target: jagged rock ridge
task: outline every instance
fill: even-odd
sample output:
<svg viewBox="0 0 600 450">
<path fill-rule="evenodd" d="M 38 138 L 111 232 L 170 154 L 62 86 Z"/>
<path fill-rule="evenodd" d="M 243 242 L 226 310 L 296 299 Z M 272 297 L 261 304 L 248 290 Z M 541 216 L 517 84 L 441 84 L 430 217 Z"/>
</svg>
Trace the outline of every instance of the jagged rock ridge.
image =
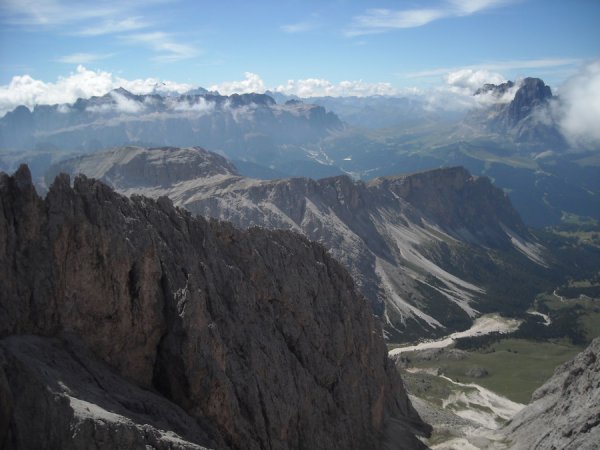
<svg viewBox="0 0 600 450">
<path fill-rule="evenodd" d="M 271 97 L 263 94 L 236 94 L 225 96 L 211 93 L 187 94 L 176 97 L 161 96 L 157 94 L 135 95 L 120 87 L 100 97 L 77 100 L 74 104 L 38 105 L 31 111 L 22 105 L 0 118 L 0 151 L 36 150 L 42 152 L 70 151 L 89 152 L 125 145 L 159 145 L 182 146 L 199 145 L 224 152 L 230 158 L 258 163 L 267 167 L 275 162 L 303 159 L 303 147 L 319 141 L 344 126 L 337 116 L 320 106 L 300 103 L 278 105 Z"/>
<path fill-rule="evenodd" d="M 44 200 L 35 193 L 27 167 L 22 166 L 13 177 L 0 174 L 0 265 L 0 337 L 1 441 L 10 448 L 25 448 L 32 440 L 47 448 L 90 448 L 85 437 L 106 435 L 118 430 L 128 436 L 102 445 L 143 443 L 164 448 L 196 448 L 200 445 L 222 448 L 379 448 L 385 436 L 394 448 L 420 448 L 413 432 L 427 430 L 410 405 L 402 385 L 388 360 L 380 331 L 364 298 L 357 294 L 349 274 L 319 246 L 291 232 L 254 229 L 240 231 L 227 224 L 192 217 L 163 197 L 156 201 L 141 197 L 124 198 L 100 182 L 77 176 L 72 187 L 68 176 L 58 176 Z M 45 404 L 49 419 L 33 429 L 23 413 L 48 398 L 59 405 Z M 155 428 L 169 420 L 155 411 L 163 401 L 173 403 L 165 410 L 178 425 L 170 436 L 158 435 Z M 138 426 L 126 426 L 137 419 L 117 419 L 128 411 L 152 419 L 143 433 Z M 48 384 L 48 366 L 59 374 L 73 365 L 64 382 Z M 81 429 L 82 442 L 66 440 L 73 429 Z M 155 392 L 162 399 L 144 397 L 139 388 Z M 101 396 L 94 408 L 80 408 L 96 396 Z M 101 391 L 117 384 L 110 397 Z M 178 414 L 192 417 L 178 422 Z M 95 361 L 80 346 L 93 352 Z M 133 392 L 125 398 L 119 392 Z"/>
<path fill-rule="evenodd" d="M 490 266 L 490 277 L 496 277 L 498 252 L 521 253 L 521 260 L 542 263 L 541 251 L 502 191 L 494 187 L 487 178 L 472 177 L 464 168 L 441 169 L 405 176 L 379 178 L 368 183 L 356 182 L 345 176 L 317 180 L 297 178 L 268 181 L 253 180 L 239 176 L 230 166 L 213 167 L 212 172 L 197 176 L 191 168 L 189 177 L 182 177 L 169 186 L 150 182 L 130 183 L 129 172 L 145 173 L 144 161 L 162 161 L 168 166 L 178 167 L 179 161 L 188 160 L 201 165 L 206 151 L 199 149 L 147 149 L 125 148 L 68 161 L 55 167 L 52 172 L 84 173 L 104 180 L 126 195 L 141 194 L 157 197 L 164 194 L 194 213 L 230 221 L 243 228 L 256 226 L 297 231 L 326 246 L 335 258 L 348 267 L 357 284 L 387 323 L 386 330 L 392 336 L 405 339 L 411 335 L 430 335 L 468 326 L 480 308 L 485 308 L 488 286 L 483 278 L 477 279 L 470 274 L 474 265 L 479 272 Z"/>
</svg>

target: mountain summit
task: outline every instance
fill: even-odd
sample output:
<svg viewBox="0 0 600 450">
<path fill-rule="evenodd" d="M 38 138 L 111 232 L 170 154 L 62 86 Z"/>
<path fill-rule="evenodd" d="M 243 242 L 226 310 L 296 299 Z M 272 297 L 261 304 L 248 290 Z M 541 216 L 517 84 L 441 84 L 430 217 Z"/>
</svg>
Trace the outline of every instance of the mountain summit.
<svg viewBox="0 0 600 450">
<path fill-rule="evenodd" d="M 476 130 L 485 130 L 499 135 L 501 140 L 512 139 L 516 144 L 538 149 L 555 149 L 560 150 L 566 148 L 566 143 L 553 117 L 552 102 L 555 98 L 552 93 L 551 88 L 538 78 L 526 78 L 517 84 L 509 82 L 498 85 L 488 84 L 477 90 L 474 95 L 492 95 L 498 102 L 482 110 L 472 111 L 467 117 L 465 122 Z M 511 101 L 507 103 L 502 101 L 502 97 L 507 94 L 518 85 L 518 87 Z"/>
</svg>

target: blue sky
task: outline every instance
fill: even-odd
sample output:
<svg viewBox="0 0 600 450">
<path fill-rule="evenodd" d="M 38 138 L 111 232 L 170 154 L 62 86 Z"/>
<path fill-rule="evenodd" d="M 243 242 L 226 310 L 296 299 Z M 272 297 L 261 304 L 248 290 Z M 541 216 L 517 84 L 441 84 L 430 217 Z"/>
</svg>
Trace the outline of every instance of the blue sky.
<svg viewBox="0 0 600 450">
<path fill-rule="evenodd" d="M 188 1 L 134 0 L 128 1 L 0 0 L 0 86 L 8 87 L 13 77 L 27 75 L 33 80 L 49 83 L 85 70 L 110 74 L 112 78 L 167 80 L 187 85 L 222 88 L 253 87 L 295 89 L 303 79 L 316 79 L 336 86 L 347 80 L 369 92 L 381 92 L 434 86 L 447 81 L 448 74 L 467 70 L 484 74 L 475 80 L 540 76 L 553 85 L 559 84 L 582 65 L 600 56 L 600 0 L 528 0 L 318 1 L 282 0 L 276 1 Z M 222 84 L 237 79 L 241 84 Z"/>
</svg>

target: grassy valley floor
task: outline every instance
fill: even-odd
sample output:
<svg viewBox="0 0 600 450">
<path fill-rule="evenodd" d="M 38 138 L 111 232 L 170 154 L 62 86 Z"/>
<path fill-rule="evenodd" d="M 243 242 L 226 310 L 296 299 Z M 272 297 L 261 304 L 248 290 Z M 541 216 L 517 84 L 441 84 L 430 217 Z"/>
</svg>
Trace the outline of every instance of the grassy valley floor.
<svg viewBox="0 0 600 450">
<path fill-rule="evenodd" d="M 471 351 L 465 351 L 454 349 L 435 349 L 419 352 L 409 352 L 401 355 L 402 373 L 412 394 L 419 395 L 419 377 L 424 376 L 417 373 L 406 376 L 407 369 L 427 369 L 430 374 L 443 375 L 458 383 L 475 383 L 518 403 L 528 403 L 532 393 L 552 375 L 556 367 L 579 353 L 584 348 L 565 342 L 540 342 L 522 339 L 506 338 L 482 349 Z"/>
</svg>

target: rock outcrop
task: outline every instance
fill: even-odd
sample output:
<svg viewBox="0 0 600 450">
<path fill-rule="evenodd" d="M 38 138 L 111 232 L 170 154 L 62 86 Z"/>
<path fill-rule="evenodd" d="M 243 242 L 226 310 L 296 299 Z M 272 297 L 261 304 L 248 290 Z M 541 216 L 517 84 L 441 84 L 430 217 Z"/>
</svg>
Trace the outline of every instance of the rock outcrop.
<svg viewBox="0 0 600 450">
<path fill-rule="evenodd" d="M 519 83 L 513 98 L 508 102 L 501 101 L 503 96 L 512 90 L 515 85 L 511 82 L 495 85 L 486 84 L 483 88 L 476 91 L 475 95 L 490 94 L 497 98 L 499 102 L 482 111 L 474 111 L 468 115 L 466 123 L 492 132 L 513 140 L 517 144 L 522 144 L 532 148 L 561 150 L 566 148 L 566 143 L 554 119 L 550 101 L 555 99 L 550 88 L 540 78 L 525 78 Z"/>
<path fill-rule="evenodd" d="M 71 187 L 68 175 L 58 176 L 44 200 L 36 194 L 27 167 L 23 166 L 11 177 L 0 173 L 0 355 L 2 366 L 0 373 L 0 440 L 7 448 L 26 448 L 33 441 L 41 448 L 89 448 L 95 439 L 98 447 L 149 445 L 161 448 L 315 448 L 422 448 L 414 433 L 428 431 L 412 407 L 387 355 L 380 330 L 365 299 L 358 294 L 348 273 L 319 246 L 292 232 L 255 229 L 240 231 L 226 223 L 204 220 L 174 207 L 169 199 L 124 198 L 102 183 L 79 176 Z M 36 407 L 45 419 L 32 428 L 27 419 Z M 74 429 L 85 444 L 68 444 Z"/>
<path fill-rule="evenodd" d="M 498 280 L 498 272 L 511 273 L 511 284 L 533 267 L 537 270 L 543 262 L 540 248 L 525 227 L 504 193 L 484 177 L 474 177 L 460 166 L 401 176 L 378 178 L 367 183 L 354 181 L 346 176 L 321 179 L 295 178 L 264 181 L 242 177 L 222 158 L 198 148 L 160 148 L 144 149 L 131 147 L 118 149 L 63 162 L 51 172 L 81 173 L 103 180 L 125 195 L 167 196 L 193 213 L 229 221 L 242 228 L 257 226 L 297 231 L 326 246 L 334 257 L 348 268 L 360 290 L 371 302 L 375 312 L 384 319 L 390 337 L 400 339 L 447 334 L 448 330 L 465 329 L 491 298 L 503 298 L 502 302 L 487 309 L 497 311 L 507 303 L 504 298 L 509 297 L 512 304 L 529 302 L 528 293 L 494 294 L 494 288 L 506 286 Z M 182 174 L 180 177 L 157 177 L 156 173 Z M 510 262 L 501 262 L 506 254 L 512 254 Z M 514 260 L 522 265 L 514 269 Z"/>
<path fill-rule="evenodd" d="M 125 380 L 96 357 L 72 336 L 66 339 L 46 338 L 37 335 L 10 336 L 0 340 L 0 447 L 4 449 L 144 449 L 148 445 L 155 449 L 200 450 L 206 448 L 196 443 L 201 442 L 212 448 L 224 445 L 211 437 L 210 430 L 205 430 L 187 413 L 163 397 Z"/>
<path fill-rule="evenodd" d="M 533 449 L 590 450 L 597 449 L 600 441 L 600 338 L 596 338 L 586 349 L 572 360 L 558 367 L 553 376 L 544 385 L 534 392 L 531 403 L 517 414 L 507 425 L 502 432 L 510 448 L 518 450 Z"/>
</svg>

